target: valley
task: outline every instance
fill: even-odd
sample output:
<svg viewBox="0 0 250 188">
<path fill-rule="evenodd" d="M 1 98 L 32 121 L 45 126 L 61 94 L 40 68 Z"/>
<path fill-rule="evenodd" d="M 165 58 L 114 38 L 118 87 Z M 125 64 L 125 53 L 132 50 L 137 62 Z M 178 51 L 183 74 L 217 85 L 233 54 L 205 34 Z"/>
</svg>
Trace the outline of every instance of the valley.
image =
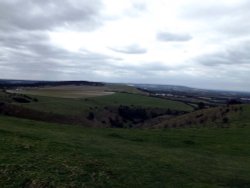
<svg viewBox="0 0 250 188">
<path fill-rule="evenodd" d="M 105 84 L 101 86 L 90 85 L 38 86 L 20 86 L 4 87 L 0 92 L 0 148 L 1 152 L 0 161 L 0 186 L 9 187 L 136 187 L 249 187 L 250 165 L 249 157 L 250 129 L 250 105 L 246 103 L 231 104 L 227 102 L 223 104 L 196 106 L 192 101 L 188 102 L 152 95 L 152 93 L 132 86 Z M 111 92 L 106 95 L 102 92 Z"/>
</svg>

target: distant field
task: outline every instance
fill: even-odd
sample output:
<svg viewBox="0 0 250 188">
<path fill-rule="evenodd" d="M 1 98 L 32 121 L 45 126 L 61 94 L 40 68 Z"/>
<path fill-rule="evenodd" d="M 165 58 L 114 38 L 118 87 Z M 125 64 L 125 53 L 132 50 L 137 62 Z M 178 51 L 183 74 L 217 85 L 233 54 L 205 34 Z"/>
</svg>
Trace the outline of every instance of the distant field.
<svg viewBox="0 0 250 188">
<path fill-rule="evenodd" d="M 70 98 L 78 98 L 93 97 L 97 96 L 110 95 L 114 93 L 115 92 L 107 91 L 108 89 L 107 87 L 95 86 L 57 86 L 55 87 L 51 87 L 31 88 L 24 88 L 13 90 L 8 90 L 8 92 L 12 93 L 16 93 L 30 95 L 47 96 L 51 97 Z"/>
<path fill-rule="evenodd" d="M 250 136 L 250 125 L 248 120 L 239 119 L 232 128 L 214 128 L 151 130 L 123 129 L 97 129 L 44 123 L 0 116 L 0 187 L 122 187 L 188 187 L 192 188 L 211 187 L 223 187 L 246 188 L 250 187 Z M 250 116 L 245 113 L 241 117 Z"/>
<path fill-rule="evenodd" d="M 32 88 L 20 88 L 12 90 L 8 90 L 9 93 L 14 93 L 30 95 L 45 96 L 50 97 L 71 98 L 84 98 L 100 96 L 111 95 L 115 93 L 116 92 L 121 92 L 138 93 L 136 94 L 142 93 L 142 92 L 133 87 L 124 85 L 120 85 L 116 84 L 116 85 L 95 86 L 77 86 L 73 85 L 65 86 L 42 87 Z"/>
</svg>

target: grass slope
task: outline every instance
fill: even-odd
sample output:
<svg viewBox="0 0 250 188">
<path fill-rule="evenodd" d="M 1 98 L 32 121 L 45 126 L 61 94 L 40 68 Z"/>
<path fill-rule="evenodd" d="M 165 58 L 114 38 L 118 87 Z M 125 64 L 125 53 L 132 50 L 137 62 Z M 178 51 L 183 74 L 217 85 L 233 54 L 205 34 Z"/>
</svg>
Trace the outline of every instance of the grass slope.
<svg viewBox="0 0 250 188">
<path fill-rule="evenodd" d="M 75 126 L 67 126 L 44 123 L 0 116 L 0 187 L 210 187 L 250 187 L 250 136 L 250 126 L 249 119 L 238 119 L 236 125 L 231 128 L 217 128 L 149 130 L 103 129 L 84 128 Z M 241 117 L 249 117 L 249 112 L 245 110 Z"/>
</svg>

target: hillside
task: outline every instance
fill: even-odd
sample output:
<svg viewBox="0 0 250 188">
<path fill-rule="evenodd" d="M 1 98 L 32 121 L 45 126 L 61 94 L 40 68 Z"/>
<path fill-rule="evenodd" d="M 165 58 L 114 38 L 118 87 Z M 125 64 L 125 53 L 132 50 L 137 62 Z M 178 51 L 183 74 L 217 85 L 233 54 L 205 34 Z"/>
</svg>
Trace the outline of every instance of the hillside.
<svg viewBox="0 0 250 188">
<path fill-rule="evenodd" d="M 0 106 L 0 114 L 3 114 L 16 117 L 23 117 L 23 118 L 50 122 L 72 124 L 76 124 L 85 126 L 102 127 L 133 127 L 137 124 L 161 115 L 167 114 L 171 115 L 182 114 L 193 110 L 193 107 L 181 102 L 163 99 L 147 96 L 143 94 L 123 93 L 114 93 L 110 95 L 94 97 L 66 98 L 59 96 L 65 93 L 63 91 L 57 93 L 58 97 L 31 95 L 16 93 L 11 93 L 4 91 L 0 92 L 0 102 L 3 102 Z M 68 94 L 71 92 L 75 92 L 75 87 L 70 87 L 71 89 Z M 86 92 L 81 86 L 79 92 Z"/>
<path fill-rule="evenodd" d="M 157 128 L 169 128 L 190 127 L 226 127 L 234 125 L 239 123 L 244 122 L 250 122 L 250 117 L 247 115 L 250 114 L 250 105 L 229 105 L 227 106 L 223 106 L 212 108 L 200 110 L 182 115 L 175 117 L 170 118 L 166 117 L 166 118 L 162 117 L 161 116 L 159 120 L 152 121 L 153 123 L 147 125 L 147 126 Z"/>
<path fill-rule="evenodd" d="M 224 106 L 194 111 L 191 105 L 181 102 L 148 96 L 144 94 L 119 92 L 109 95 L 94 97 L 67 98 L 59 96 L 55 97 L 16 93 L 10 93 L 3 90 L 0 94 L 0 187 L 125 187 L 250 187 L 250 166 L 249 153 L 250 141 L 250 105 L 236 105 Z M 69 97 L 76 87 L 67 87 Z M 125 128 L 138 128 L 136 129 L 123 129 Z"/>
<path fill-rule="evenodd" d="M 27 87 L 33 87 L 50 86 L 61 86 L 70 85 L 87 86 L 102 86 L 105 84 L 98 82 L 80 81 L 41 81 L 23 80 L 10 80 L 0 79 L 0 88 L 4 88 Z"/>
<path fill-rule="evenodd" d="M 250 187 L 250 162 L 249 158 L 250 136 L 250 125 L 248 120 L 240 119 L 238 123 L 230 128 L 199 128 L 156 130 L 122 129 L 98 129 L 45 123 L 34 121 L 0 116 L 0 187 L 243 187 Z M 241 117 L 250 116 L 245 110 Z"/>
</svg>

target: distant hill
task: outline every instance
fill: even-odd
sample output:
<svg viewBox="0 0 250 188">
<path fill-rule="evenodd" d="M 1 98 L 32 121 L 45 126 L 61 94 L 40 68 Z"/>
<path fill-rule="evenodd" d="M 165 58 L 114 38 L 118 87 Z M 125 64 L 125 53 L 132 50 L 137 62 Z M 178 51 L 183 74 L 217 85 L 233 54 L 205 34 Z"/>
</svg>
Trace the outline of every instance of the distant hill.
<svg viewBox="0 0 250 188">
<path fill-rule="evenodd" d="M 202 89 L 189 87 L 185 86 L 169 85 L 148 84 L 131 84 L 134 86 L 141 89 L 154 92 L 168 92 L 175 93 L 175 92 L 180 94 L 180 93 L 193 95 L 202 96 L 210 96 L 223 97 L 221 96 L 230 97 L 240 96 L 243 97 L 250 97 L 250 92 L 231 91 L 217 90 Z"/>
<path fill-rule="evenodd" d="M 97 86 L 103 86 L 104 84 L 100 82 L 81 81 L 41 81 L 23 80 L 6 80 L 2 79 L 1 81 L 0 79 L 0 88 L 9 87 L 31 87 L 48 86 L 55 86 L 70 85 L 74 85 L 81 86 L 79 85 Z"/>
</svg>

